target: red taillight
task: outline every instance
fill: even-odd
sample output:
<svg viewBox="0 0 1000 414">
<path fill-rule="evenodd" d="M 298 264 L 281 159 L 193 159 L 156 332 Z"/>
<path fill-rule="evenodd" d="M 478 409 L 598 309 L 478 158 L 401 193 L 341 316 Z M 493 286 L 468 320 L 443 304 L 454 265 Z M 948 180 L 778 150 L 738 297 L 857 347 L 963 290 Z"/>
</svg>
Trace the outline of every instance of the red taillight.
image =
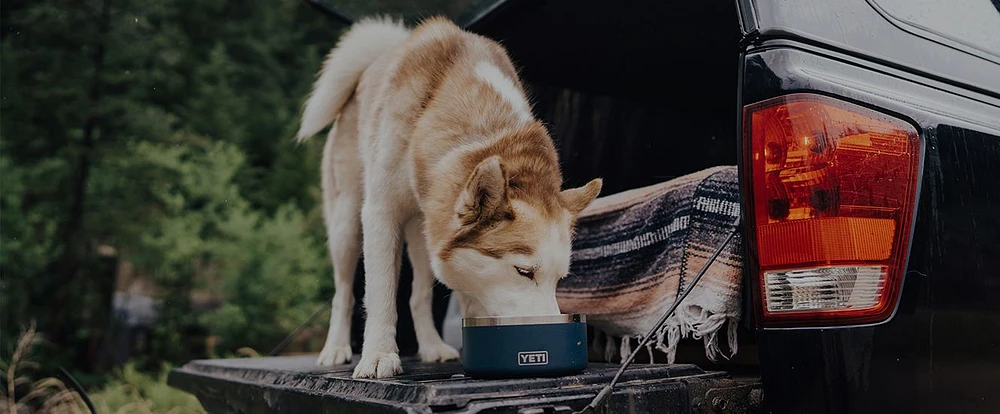
<svg viewBox="0 0 1000 414">
<path fill-rule="evenodd" d="M 889 319 L 898 300 L 910 237 L 920 161 L 920 146 L 917 129 L 902 120 L 856 105 L 825 96 L 809 94 L 793 94 L 745 106 L 746 170 L 750 198 L 748 224 L 751 231 L 751 253 L 756 255 L 759 288 L 757 308 L 760 326 L 824 326 L 876 323 Z"/>
</svg>

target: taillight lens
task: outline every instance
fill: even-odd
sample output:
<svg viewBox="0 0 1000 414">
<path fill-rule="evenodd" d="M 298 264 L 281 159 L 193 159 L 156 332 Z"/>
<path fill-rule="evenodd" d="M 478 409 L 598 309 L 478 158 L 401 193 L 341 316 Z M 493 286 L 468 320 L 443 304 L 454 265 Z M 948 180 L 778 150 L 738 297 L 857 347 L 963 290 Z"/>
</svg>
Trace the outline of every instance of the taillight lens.
<svg viewBox="0 0 1000 414">
<path fill-rule="evenodd" d="M 918 131 L 907 122 L 857 105 L 815 94 L 792 94 L 745 106 L 746 175 L 749 186 L 748 224 L 753 236 L 750 241 L 751 253 L 756 255 L 758 284 L 757 308 L 760 326 L 828 326 L 882 322 L 891 316 L 898 298 L 910 239 L 920 161 L 920 145 Z"/>
</svg>

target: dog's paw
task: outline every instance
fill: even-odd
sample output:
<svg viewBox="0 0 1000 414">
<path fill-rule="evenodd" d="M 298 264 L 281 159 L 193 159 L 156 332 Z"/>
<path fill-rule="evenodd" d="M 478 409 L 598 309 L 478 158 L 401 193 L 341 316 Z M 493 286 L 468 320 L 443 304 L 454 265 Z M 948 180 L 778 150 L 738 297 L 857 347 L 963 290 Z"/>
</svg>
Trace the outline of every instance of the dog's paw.
<svg viewBox="0 0 1000 414">
<path fill-rule="evenodd" d="M 350 362 L 352 358 L 352 351 L 350 345 L 335 345 L 327 343 L 317 358 L 317 365 L 322 366 L 330 366 L 340 364 L 345 364 Z"/>
<path fill-rule="evenodd" d="M 451 346 L 443 342 L 425 346 L 420 346 L 419 355 L 422 362 L 442 362 L 459 359 L 459 352 L 457 351 Z"/>
<path fill-rule="evenodd" d="M 397 353 L 375 353 L 371 354 L 363 354 L 353 373 L 353 378 L 387 378 L 402 373 L 401 361 Z"/>
</svg>

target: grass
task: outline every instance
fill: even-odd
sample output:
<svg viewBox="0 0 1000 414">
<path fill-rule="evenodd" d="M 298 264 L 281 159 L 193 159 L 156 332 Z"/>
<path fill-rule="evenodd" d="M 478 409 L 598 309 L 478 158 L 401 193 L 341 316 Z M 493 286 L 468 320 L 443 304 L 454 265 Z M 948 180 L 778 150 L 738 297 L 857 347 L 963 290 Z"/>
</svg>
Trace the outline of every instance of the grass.
<svg viewBox="0 0 1000 414">
<path fill-rule="evenodd" d="M 23 330 L 9 359 L 0 359 L 0 369 L 3 383 L 0 389 L 0 413 L 85 413 L 89 411 L 78 393 L 70 389 L 59 378 L 49 377 L 33 380 L 32 375 L 38 369 L 38 364 L 32 360 L 32 349 L 43 342 L 33 323 Z M 162 414 L 201 413 L 205 412 L 194 396 L 168 386 L 165 380 L 170 367 L 165 367 L 157 377 L 136 370 L 134 365 L 130 364 L 117 371 L 101 389 L 88 392 L 98 413 L 123 413 Z"/>
<path fill-rule="evenodd" d="M 0 358 L 0 368 L 3 372 L 3 383 L 0 405 L 0 412 L 7 413 L 33 413 L 37 412 L 78 413 L 84 413 L 82 401 L 78 394 L 68 389 L 63 382 L 56 378 L 45 378 L 38 380 L 32 380 L 29 374 L 38 368 L 38 364 L 32 360 L 32 349 L 43 340 L 37 333 L 35 325 L 31 325 L 23 330 L 9 360 Z"/>
</svg>

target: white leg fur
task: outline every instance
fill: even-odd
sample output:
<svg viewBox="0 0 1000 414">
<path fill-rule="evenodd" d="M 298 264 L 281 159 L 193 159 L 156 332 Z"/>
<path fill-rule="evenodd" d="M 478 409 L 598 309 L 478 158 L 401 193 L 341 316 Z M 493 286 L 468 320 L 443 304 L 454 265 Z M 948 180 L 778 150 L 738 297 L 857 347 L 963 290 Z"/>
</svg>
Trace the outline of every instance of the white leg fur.
<svg viewBox="0 0 1000 414">
<path fill-rule="evenodd" d="M 335 292 L 332 301 L 329 330 L 325 344 L 317 360 L 317 365 L 325 366 L 351 362 L 350 329 L 354 302 L 353 291 L 354 278 L 361 247 L 361 231 L 360 212 L 361 206 L 360 163 L 350 160 L 357 157 L 357 104 L 353 100 L 345 109 L 343 115 L 331 131 L 325 144 L 322 162 L 323 214 L 328 236 L 328 246 L 333 265 Z"/>
<path fill-rule="evenodd" d="M 385 145 L 371 148 L 371 152 L 366 153 L 367 160 L 364 175 L 364 199 L 362 208 L 363 248 L 366 287 L 364 301 L 367 314 L 361 358 L 353 373 L 354 378 L 384 378 L 396 375 L 402 372 L 396 340 L 397 307 L 396 298 L 402 254 L 404 228 L 407 221 L 419 211 L 410 188 L 405 150 L 401 146 L 389 144 L 401 137 L 406 136 L 399 125 L 384 124 L 376 131 L 361 131 L 364 142 L 378 142 Z M 363 135 L 370 132 L 378 134 L 376 141 L 367 139 Z"/>
<path fill-rule="evenodd" d="M 367 196 L 362 209 L 362 225 L 364 230 L 363 247 L 366 286 L 364 299 L 366 314 L 362 356 L 353 373 L 354 378 L 383 378 L 393 376 L 402 372 L 396 340 L 397 311 L 395 301 L 398 284 L 400 265 L 402 222 L 404 221 L 392 207 L 384 204 L 391 203 L 391 199 L 372 199 Z"/>
<path fill-rule="evenodd" d="M 419 218 L 414 218 L 406 226 L 405 235 L 408 255 L 412 265 L 413 273 L 412 293 L 409 302 L 418 343 L 421 360 L 425 362 L 440 362 L 459 358 L 459 354 L 455 349 L 444 342 L 434 324 L 432 308 L 434 277 L 430 264 L 430 260 L 423 231 L 423 220 Z"/>
</svg>

